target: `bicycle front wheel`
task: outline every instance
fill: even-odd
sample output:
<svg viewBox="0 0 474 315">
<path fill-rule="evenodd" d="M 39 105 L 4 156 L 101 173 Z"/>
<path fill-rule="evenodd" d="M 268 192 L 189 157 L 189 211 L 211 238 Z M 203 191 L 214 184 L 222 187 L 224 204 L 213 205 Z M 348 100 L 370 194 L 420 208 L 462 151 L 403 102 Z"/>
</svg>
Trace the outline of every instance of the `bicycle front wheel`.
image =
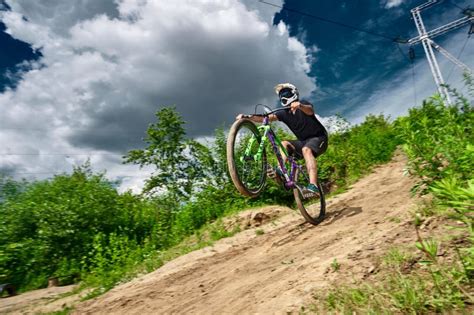
<svg viewBox="0 0 474 315">
<path fill-rule="evenodd" d="M 266 180 L 266 155 L 264 149 L 260 150 L 260 145 L 262 138 L 255 124 L 248 119 L 241 119 L 232 124 L 227 141 L 227 160 L 229 172 L 232 180 L 239 192 L 243 195 L 254 198 L 258 196 L 263 190 Z"/>
<path fill-rule="evenodd" d="M 325 210 L 326 206 L 324 194 L 321 186 L 318 182 L 317 186 L 319 190 L 319 198 L 315 197 L 305 198 L 302 193 L 302 189 L 294 188 L 293 191 L 295 200 L 298 208 L 306 221 L 314 225 L 317 225 L 323 221 L 325 217 Z M 307 175 L 306 171 L 302 171 L 297 169 L 295 176 L 296 180 L 296 184 L 301 188 L 306 187 L 309 183 L 309 178 Z"/>
</svg>

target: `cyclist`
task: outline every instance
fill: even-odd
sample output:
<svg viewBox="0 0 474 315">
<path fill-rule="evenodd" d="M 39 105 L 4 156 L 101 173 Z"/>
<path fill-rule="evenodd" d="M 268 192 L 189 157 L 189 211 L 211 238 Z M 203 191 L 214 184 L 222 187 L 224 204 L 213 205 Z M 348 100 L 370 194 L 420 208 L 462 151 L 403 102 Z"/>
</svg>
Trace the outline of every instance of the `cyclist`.
<svg viewBox="0 0 474 315">
<path fill-rule="evenodd" d="M 310 102 L 303 100 L 299 100 L 299 93 L 297 89 L 293 84 L 287 83 L 283 83 L 275 86 L 275 91 L 279 98 L 281 103 L 287 110 L 277 112 L 269 116 L 269 121 L 283 121 L 296 136 L 298 140 L 286 140 L 281 142 L 290 155 L 294 155 L 298 158 L 304 157 L 310 180 L 310 184 L 305 189 L 304 193 L 309 192 L 315 194 L 319 193 L 317 186 L 317 165 L 316 158 L 327 150 L 328 142 L 328 136 L 327 131 L 315 115 L 313 106 Z M 263 122 L 263 117 L 260 116 L 239 114 L 235 119 L 248 118 L 255 122 Z M 281 170 L 277 170 L 281 175 Z M 283 153 L 283 157 L 286 158 Z"/>
</svg>

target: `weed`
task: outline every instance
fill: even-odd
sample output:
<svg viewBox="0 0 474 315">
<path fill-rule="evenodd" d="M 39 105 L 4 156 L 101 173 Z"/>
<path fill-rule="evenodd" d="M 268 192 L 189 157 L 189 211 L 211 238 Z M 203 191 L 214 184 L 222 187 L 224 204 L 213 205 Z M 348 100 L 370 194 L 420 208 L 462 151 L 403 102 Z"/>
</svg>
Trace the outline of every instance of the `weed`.
<svg viewBox="0 0 474 315">
<path fill-rule="evenodd" d="M 50 312 L 46 313 L 41 313 L 44 315 L 66 315 L 70 314 L 73 310 L 73 307 L 66 307 L 59 311 Z"/>
<path fill-rule="evenodd" d="M 383 257 L 383 261 L 386 266 L 392 267 L 398 269 L 405 263 L 409 261 L 413 258 L 413 255 L 407 251 L 404 251 L 399 248 L 394 247 L 389 250 Z"/>
<path fill-rule="evenodd" d="M 294 259 L 289 259 L 291 260 L 283 261 L 280 263 L 286 265 L 293 264 L 294 263 Z"/>
<path fill-rule="evenodd" d="M 399 224 L 397 223 L 401 223 L 401 219 L 398 217 L 394 216 L 392 217 L 388 217 L 389 222 L 390 221 Z"/>
<path fill-rule="evenodd" d="M 256 228 L 255 233 L 257 236 L 262 235 L 266 232 L 262 229 L 257 229 Z"/>
<path fill-rule="evenodd" d="M 333 272 L 337 272 L 340 268 L 340 264 L 335 257 L 331 264 L 331 268 Z"/>
</svg>

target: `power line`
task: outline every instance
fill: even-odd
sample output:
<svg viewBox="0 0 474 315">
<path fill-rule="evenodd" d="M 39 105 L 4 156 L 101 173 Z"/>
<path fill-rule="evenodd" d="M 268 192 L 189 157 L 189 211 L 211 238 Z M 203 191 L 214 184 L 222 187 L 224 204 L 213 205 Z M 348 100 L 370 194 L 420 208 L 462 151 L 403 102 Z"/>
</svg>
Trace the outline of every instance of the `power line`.
<svg viewBox="0 0 474 315">
<path fill-rule="evenodd" d="M 66 171 L 62 171 L 54 172 L 50 171 L 52 172 L 31 172 L 13 173 L 7 176 L 24 175 L 44 175 L 51 174 L 58 175 L 69 174 L 73 174 L 71 173 L 67 173 Z M 118 175 L 109 177 L 116 177 L 129 178 L 127 177 L 133 178 L 137 177 L 138 178 L 145 177 L 148 175 L 141 175 L 143 176 L 137 175 Z"/>
<path fill-rule="evenodd" d="M 411 64 L 412 76 L 413 85 L 414 95 L 415 107 L 418 103 L 417 102 L 417 93 L 416 86 L 415 69 L 414 63 L 413 61 L 409 64 Z"/>
<path fill-rule="evenodd" d="M 410 62 L 411 66 L 412 77 L 413 83 L 414 99 L 415 103 L 414 103 L 416 106 L 417 102 L 417 98 L 416 83 L 415 76 L 414 61 L 412 58 L 411 54 L 413 53 L 413 59 L 414 57 L 414 51 L 411 51 L 407 57 L 404 52 L 402 50 L 399 44 L 397 42 L 397 47 L 400 53 L 403 57 L 405 60 L 405 58 Z"/>
<path fill-rule="evenodd" d="M 99 153 L 0 153 L 0 156 L 124 156 L 127 154 L 123 154 L 117 153 L 118 154 L 110 153 L 103 153 L 105 154 Z"/>
<path fill-rule="evenodd" d="M 69 175 L 73 173 L 72 169 L 71 171 L 70 171 L 58 169 L 59 170 L 53 171 L 54 170 L 46 171 L 42 171 L 34 172 L 36 171 L 27 172 L 29 171 L 23 172 L 18 172 L 12 171 L 8 173 L 4 173 L 0 172 L 0 176 L 11 177 L 13 177 L 19 175 L 49 175 L 47 174 L 56 175 L 65 175 L 63 174 Z M 107 174 L 105 175 L 112 178 L 117 177 L 121 177 L 125 178 L 127 177 L 134 178 L 138 178 L 147 177 L 149 174 L 155 172 L 153 171 L 148 172 L 145 174 L 139 175 L 135 175 L 138 173 L 136 172 L 128 171 L 124 171 L 117 175 L 111 175 Z M 133 175 L 128 175 L 128 174 L 132 174 Z M 100 172 L 100 170 L 97 171 Z"/>
<path fill-rule="evenodd" d="M 386 39 L 386 40 L 395 41 L 399 40 L 399 36 L 391 36 L 379 33 L 374 32 L 369 30 L 354 26 L 330 19 L 301 11 L 294 9 L 282 6 L 262 0 L 257 0 L 261 3 L 274 7 L 278 8 L 283 11 L 287 11 L 309 17 L 314 19 L 333 24 L 360 32 Z"/>
<path fill-rule="evenodd" d="M 451 0 L 449 0 L 447 1 L 461 10 L 463 10 L 465 9 L 456 4 Z"/>
<path fill-rule="evenodd" d="M 402 50 L 399 44 L 397 42 L 396 45 L 398 49 L 398 50 L 404 59 L 407 58 L 408 61 L 410 61 L 410 58 L 406 56 L 404 52 Z"/>
<path fill-rule="evenodd" d="M 406 43 L 406 41 L 398 36 L 391 36 L 375 32 L 365 29 L 326 18 L 294 9 L 285 7 L 272 3 L 262 0 L 257 0 L 261 3 L 271 6 L 294 13 L 313 18 L 322 21 L 340 26 L 371 35 L 388 40 L 395 43 L 400 51 L 402 51 L 398 44 L 401 43 Z M 376 57 L 374 58 L 382 61 L 386 61 Z M 405 57 L 403 53 L 401 54 Z"/>
<path fill-rule="evenodd" d="M 470 37 L 470 35 L 468 35 L 465 40 L 463 45 L 457 56 L 457 59 L 461 59 L 460 58 L 465 48 Z M 448 82 L 450 77 L 452 74 L 456 65 L 454 64 L 451 69 L 447 77 L 446 81 Z"/>
<path fill-rule="evenodd" d="M 15 127 L 0 127 L 0 130 L 24 130 L 41 131 L 49 131 L 52 129 L 48 128 L 33 128 Z M 86 130 L 85 128 L 84 130 Z"/>
</svg>

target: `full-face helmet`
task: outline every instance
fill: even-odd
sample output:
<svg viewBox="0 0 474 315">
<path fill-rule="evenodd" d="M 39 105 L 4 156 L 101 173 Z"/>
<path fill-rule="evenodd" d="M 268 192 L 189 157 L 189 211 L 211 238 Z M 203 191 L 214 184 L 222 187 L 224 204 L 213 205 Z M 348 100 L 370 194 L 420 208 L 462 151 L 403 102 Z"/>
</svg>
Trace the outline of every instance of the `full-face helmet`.
<svg viewBox="0 0 474 315">
<path fill-rule="evenodd" d="M 288 106 L 293 102 L 299 99 L 299 93 L 297 89 L 293 84 L 289 83 L 283 83 L 276 86 L 275 87 L 275 91 L 276 93 L 279 97 L 282 105 L 284 106 Z"/>
</svg>

